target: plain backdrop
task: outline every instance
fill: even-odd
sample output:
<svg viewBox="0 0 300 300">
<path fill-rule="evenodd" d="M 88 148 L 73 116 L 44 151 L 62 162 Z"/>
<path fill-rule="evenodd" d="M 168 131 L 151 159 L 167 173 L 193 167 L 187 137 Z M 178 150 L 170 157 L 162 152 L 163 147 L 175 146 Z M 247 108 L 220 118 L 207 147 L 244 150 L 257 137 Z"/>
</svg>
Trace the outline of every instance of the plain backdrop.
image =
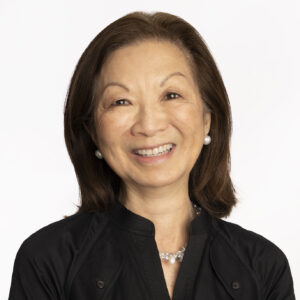
<svg viewBox="0 0 300 300">
<path fill-rule="evenodd" d="M 0 134 L 1 151 L 0 160 L 1 201 L 0 224 L 1 231 L 0 282 L 0 299 L 7 299 L 15 255 L 23 240 L 35 231 L 76 211 L 76 206 L 79 202 L 79 192 L 74 170 L 67 153 L 63 135 L 63 107 L 68 86 L 76 64 L 79 58 L 92 39 L 105 27 L 114 20 L 132 11 L 141 10 L 149 12 L 162 11 L 177 15 L 189 22 L 199 31 L 211 50 L 225 82 L 232 107 L 233 129 L 231 148 L 232 163 L 231 174 L 240 202 L 227 220 L 262 235 L 280 247 L 288 258 L 292 272 L 296 294 L 300 292 L 300 243 L 299 239 L 300 181 L 299 171 L 300 167 L 300 103 L 300 37 L 300 6 L 298 1 L 211 0 L 189 1 L 65 1 L 28 1 L 1 0 L 0 5 L 0 78 L 1 82 L 0 97 L 1 101 Z"/>
</svg>

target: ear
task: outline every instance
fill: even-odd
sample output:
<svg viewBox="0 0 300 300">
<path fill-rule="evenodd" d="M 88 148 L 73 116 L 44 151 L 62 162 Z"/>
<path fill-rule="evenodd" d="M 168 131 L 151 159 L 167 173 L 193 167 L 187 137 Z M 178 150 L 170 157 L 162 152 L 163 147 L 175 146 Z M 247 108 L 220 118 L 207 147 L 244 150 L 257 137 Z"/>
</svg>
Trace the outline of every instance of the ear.
<svg viewBox="0 0 300 300">
<path fill-rule="evenodd" d="M 98 147 L 97 142 L 97 138 L 90 128 L 88 127 L 86 123 L 83 123 L 83 126 L 86 131 L 96 146 Z"/>
<path fill-rule="evenodd" d="M 208 134 L 210 130 L 211 120 L 211 113 L 209 112 L 205 112 L 204 115 L 204 127 L 206 136 Z"/>
</svg>

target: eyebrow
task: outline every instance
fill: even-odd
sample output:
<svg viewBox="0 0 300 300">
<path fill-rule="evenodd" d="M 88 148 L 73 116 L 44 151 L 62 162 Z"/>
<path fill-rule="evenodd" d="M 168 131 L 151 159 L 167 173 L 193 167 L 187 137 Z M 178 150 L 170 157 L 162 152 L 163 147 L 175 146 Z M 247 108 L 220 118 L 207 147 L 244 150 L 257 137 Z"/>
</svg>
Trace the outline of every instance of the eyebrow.
<svg viewBox="0 0 300 300">
<path fill-rule="evenodd" d="M 122 84 L 118 82 L 114 82 L 114 81 L 106 84 L 103 88 L 101 92 L 101 94 L 102 96 L 106 88 L 108 88 L 110 86 L 118 86 L 124 89 L 128 92 L 130 91 L 129 88 Z M 164 85 L 167 80 L 173 76 L 177 75 L 186 78 L 186 77 L 183 73 L 179 72 L 174 72 L 170 74 L 161 81 L 160 86 L 161 88 Z"/>
</svg>

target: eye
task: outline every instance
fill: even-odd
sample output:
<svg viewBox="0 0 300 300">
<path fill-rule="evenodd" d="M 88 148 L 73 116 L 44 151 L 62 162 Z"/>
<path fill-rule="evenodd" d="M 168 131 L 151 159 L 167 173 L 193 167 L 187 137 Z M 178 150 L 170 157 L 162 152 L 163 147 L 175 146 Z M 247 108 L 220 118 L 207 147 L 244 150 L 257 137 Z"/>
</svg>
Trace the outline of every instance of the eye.
<svg viewBox="0 0 300 300">
<path fill-rule="evenodd" d="M 124 102 L 128 100 L 125 99 L 118 99 L 120 100 L 116 100 L 110 105 L 115 106 L 124 106 Z"/>
<path fill-rule="evenodd" d="M 166 94 L 167 97 L 170 96 L 170 99 L 175 99 L 181 97 L 178 93 L 172 92 Z"/>
</svg>

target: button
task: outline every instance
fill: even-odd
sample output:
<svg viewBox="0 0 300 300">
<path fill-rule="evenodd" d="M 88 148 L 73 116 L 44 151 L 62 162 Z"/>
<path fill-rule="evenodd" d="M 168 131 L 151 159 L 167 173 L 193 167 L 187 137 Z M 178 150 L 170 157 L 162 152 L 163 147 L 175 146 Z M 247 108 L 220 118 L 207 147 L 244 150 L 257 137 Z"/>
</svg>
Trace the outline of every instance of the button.
<svg viewBox="0 0 300 300">
<path fill-rule="evenodd" d="M 104 281 L 100 280 L 98 280 L 97 283 L 98 288 L 101 288 L 101 290 L 104 286 Z"/>
<path fill-rule="evenodd" d="M 239 282 L 235 281 L 233 281 L 232 284 L 232 288 L 236 290 L 240 288 L 240 286 Z"/>
</svg>

